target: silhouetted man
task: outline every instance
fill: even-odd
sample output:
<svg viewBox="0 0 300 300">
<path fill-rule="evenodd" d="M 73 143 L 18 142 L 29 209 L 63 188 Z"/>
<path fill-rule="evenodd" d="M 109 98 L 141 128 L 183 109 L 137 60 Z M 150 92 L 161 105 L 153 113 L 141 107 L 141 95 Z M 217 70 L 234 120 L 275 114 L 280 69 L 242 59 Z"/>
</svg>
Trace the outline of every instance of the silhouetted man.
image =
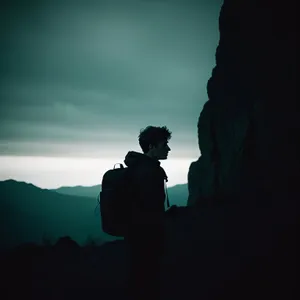
<svg viewBox="0 0 300 300">
<path fill-rule="evenodd" d="M 157 127 L 149 126 L 140 132 L 139 139 L 139 143 L 142 149 L 143 153 L 131 151 L 127 154 L 124 161 L 126 165 L 134 170 L 131 184 L 134 194 L 130 211 L 131 219 L 125 239 L 128 242 L 130 254 L 130 282 L 129 286 L 131 299 L 140 300 L 144 300 L 149 299 L 154 300 L 159 299 L 160 287 L 160 270 L 164 247 L 165 234 L 164 229 L 165 207 L 165 185 L 164 181 L 167 177 L 165 172 L 161 166 L 159 160 L 167 159 L 170 148 L 167 144 L 171 137 L 171 132 L 165 127 Z"/>
</svg>

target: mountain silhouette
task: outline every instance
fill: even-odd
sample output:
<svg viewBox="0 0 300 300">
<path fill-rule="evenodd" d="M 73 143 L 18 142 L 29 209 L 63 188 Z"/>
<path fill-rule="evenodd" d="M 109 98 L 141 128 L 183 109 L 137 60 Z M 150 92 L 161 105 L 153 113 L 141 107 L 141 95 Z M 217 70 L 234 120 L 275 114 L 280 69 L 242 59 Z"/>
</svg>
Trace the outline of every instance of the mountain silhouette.
<svg viewBox="0 0 300 300">
<path fill-rule="evenodd" d="M 35 243 L 39 244 L 48 241 L 54 242 L 59 238 L 63 236 L 69 236 L 80 244 L 84 244 L 88 239 L 94 239 L 99 241 L 108 241 L 113 239 L 101 231 L 100 212 L 94 210 L 97 204 L 96 200 L 88 197 L 64 195 L 57 192 L 39 188 L 31 184 L 12 180 L 0 181 L 0 224 L 2 233 L 0 244 L 1 248 L 13 247 L 23 243 Z"/>
<path fill-rule="evenodd" d="M 101 185 L 97 185 L 93 186 L 78 186 L 68 187 L 64 186 L 57 189 L 50 190 L 61 194 L 68 195 L 84 197 L 90 197 L 96 199 L 98 196 L 101 189 Z M 188 195 L 188 191 L 187 184 L 179 184 L 168 188 L 168 193 L 170 200 L 170 205 L 185 206 L 187 203 Z"/>
<path fill-rule="evenodd" d="M 185 206 L 187 205 L 188 193 L 188 189 L 187 184 L 179 184 L 168 188 L 168 195 L 170 200 L 170 204 L 173 205 L 181 206 Z"/>
<path fill-rule="evenodd" d="M 59 188 L 55 189 L 51 189 L 50 191 L 54 191 L 61 194 L 76 196 L 84 197 L 88 197 L 96 199 L 98 196 L 101 189 L 101 185 L 96 185 L 92 186 L 74 186 L 70 187 L 68 186 L 63 186 Z"/>
<path fill-rule="evenodd" d="M 29 183 L 12 180 L 5 181 L 0 181 L 0 215 L 1 219 L 0 224 L 3 233 L 0 243 L 0 248 L 9 248 L 17 246 L 24 243 L 53 243 L 62 236 L 69 236 L 78 243 L 82 245 L 93 240 L 100 243 L 117 239 L 102 232 L 99 206 L 97 206 L 97 197 L 101 186 L 97 185 L 88 187 L 82 186 L 68 187 L 64 187 L 54 190 L 42 189 Z M 168 188 L 168 192 L 171 205 L 185 206 L 188 196 L 187 184 L 183 184 Z"/>
</svg>

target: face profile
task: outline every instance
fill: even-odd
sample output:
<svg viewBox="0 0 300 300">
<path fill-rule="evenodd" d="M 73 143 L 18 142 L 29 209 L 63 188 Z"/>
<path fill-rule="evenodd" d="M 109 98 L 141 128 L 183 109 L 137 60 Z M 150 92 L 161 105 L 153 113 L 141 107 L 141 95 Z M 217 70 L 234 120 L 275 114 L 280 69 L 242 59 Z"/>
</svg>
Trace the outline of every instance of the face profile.
<svg viewBox="0 0 300 300">
<path fill-rule="evenodd" d="M 140 131 L 139 139 L 139 143 L 141 147 L 144 154 L 156 160 L 163 160 L 167 159 L 169 151 L 171 150 L 168 143 L 171 138 L 172 133 L 166 126 L 160 127 L 151 126 L 147 126 L 146 128 Z"/>
<path fill-rule="evenodd" d="M 154 157 L 159 160 L 163 160 L 167 159 L 169 151 L 171 151 L 171 149 L 169 146 L 167 141 L 162 141 L 156 144 L 158 145 L 155 146 L 151 145 L 149 146 L 149 150 L 148 155 Z"/>
</svg>

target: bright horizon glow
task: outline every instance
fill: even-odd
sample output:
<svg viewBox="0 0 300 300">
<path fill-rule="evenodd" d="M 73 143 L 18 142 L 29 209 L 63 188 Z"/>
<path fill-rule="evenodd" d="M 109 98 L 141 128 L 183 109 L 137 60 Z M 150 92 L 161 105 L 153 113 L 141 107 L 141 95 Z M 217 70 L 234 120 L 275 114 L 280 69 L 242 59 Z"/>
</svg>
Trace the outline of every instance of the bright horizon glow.
<svg viewBox="0 0 300 300">
<path fill-rule="evenodd" d="M 101 184 L 103 174 L 108 170 L 113 168 L 114 164 L 119 163 L 123 163 L 124 158 L 108 159 L 73 158 L 57 157 L 43 157 L 21 156 L 0 156 L 0 181 L 11 179 L 18 181 L 23 181 L 45 189 L 55 189 L 64 186 L 91 186 Z M 168 188 L 175 185 L 187 183 L 187 176 L 189 167 L 192 161 L 194 161 L 198 158 L 176 158 L 161 161 L 161 165 L 165 170 L 168 176 Z"/>
</svg>

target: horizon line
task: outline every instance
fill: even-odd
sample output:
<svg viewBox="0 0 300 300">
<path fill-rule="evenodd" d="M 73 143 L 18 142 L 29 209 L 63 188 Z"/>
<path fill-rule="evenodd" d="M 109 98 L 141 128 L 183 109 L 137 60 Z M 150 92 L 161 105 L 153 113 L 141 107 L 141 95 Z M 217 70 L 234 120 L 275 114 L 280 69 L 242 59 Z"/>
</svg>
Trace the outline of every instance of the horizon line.
<svg viewBox="0 0 300 300">
<path fill-rule="evenodd" d="M 26 181 L 22 180 L 22 181 L 11 178 L 7 178 L 9 179 L 1 180 L 0 181 L 1 182 L 10 181 L 14 181 L 20 183 L 30 184 L 40 189 L 47 190 L 56 190 L 62 188 L 70 188 L 81 187 L 90 188 L 98 186 L 101 186 L 101 184 L 98 184 L 86 186 L 82 185 L 66 186 L 61 186 L 52 188 L 48 188 L 42 187 L 31 182 Z M 171 188 L 180 185 L 186 185 L 189 183 L 187 182 L 185 183 L 181 183 L 175 184 L 171 186 L 166 187 L 168 188 Z"/>
</svg>

